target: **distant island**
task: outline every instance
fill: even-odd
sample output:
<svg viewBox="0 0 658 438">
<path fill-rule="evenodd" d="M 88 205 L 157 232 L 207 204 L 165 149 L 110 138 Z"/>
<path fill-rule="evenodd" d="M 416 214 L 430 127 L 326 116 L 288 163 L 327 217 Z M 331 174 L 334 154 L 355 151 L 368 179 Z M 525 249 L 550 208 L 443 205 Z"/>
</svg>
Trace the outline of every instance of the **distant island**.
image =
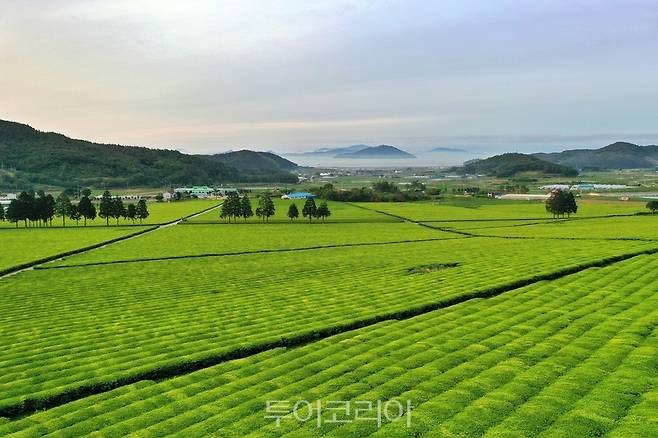
<svg viewBox="0 0 658 438">
<path fill-rule="evenodd" d="M 415 158 L 415 156 L 409 153 L 390 145 L 378 145 L 380 146 L 368 147 L 352 152 L 347 152 L 336 155 L 336 158 L 348 158 L 371 159 L 404 159 Z"/>
<path fill-rule="evenodd" d="M 322 157 L 343 158 L 375 159 L 398 158 L 415 158 L 415 156 L 394 146 L 386 145 L 372 146 L 364 144 L 357 144 L 344 147 L 324 147 L 311 151 L 285 154 L 288 156 L 307 156 Z"/>
<path fill-rule="evenodd" d="M 345 147 L 324 147 L 311 151 L 291 153 L 287 153 L 286 155 L 291 156 L 329 156 L 333 157 L 338 154 L 345 153 L 354 152 L 365 149 L 370 146 L 363 144 L 358 144 Z"/>
<path fill-rule="evenodd" d="M 464 149 L 455 148 L 443 147 L 437 147 L 432 149 L 428 152 L 439 153 L 468 153 L 468 151 Z"/>
</svg>

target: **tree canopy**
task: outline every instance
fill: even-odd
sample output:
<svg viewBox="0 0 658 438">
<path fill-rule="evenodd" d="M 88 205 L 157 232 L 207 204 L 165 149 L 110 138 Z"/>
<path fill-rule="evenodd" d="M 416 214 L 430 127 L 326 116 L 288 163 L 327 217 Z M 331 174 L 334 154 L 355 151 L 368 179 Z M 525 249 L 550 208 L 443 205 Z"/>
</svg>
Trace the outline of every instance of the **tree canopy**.
<svg viewBox="0 0 658 438">
<path fill-rule="evenodd" d="M 576 214 L 578 207 L 574 195 L 572 192 L 565 190 L 555 190 L 546 201 L 546 210 L 551 213 L 555 217 L 564 217 L 565 213 L 569 217 L 571 213 Z"/>
</svg>

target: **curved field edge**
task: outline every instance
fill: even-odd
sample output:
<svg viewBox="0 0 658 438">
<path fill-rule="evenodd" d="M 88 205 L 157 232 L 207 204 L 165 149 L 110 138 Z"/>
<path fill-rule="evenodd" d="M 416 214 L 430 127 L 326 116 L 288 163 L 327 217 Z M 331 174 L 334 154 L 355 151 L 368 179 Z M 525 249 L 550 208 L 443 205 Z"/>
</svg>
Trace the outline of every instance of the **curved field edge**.
<svg viewBox="0 0 658 438">
<path fill-rule="evenodd" d="M 25 396 L 21 398 L 20 402 L 8 401 L 0 404 L 0 417 L 15 418 L 33 413 L 39 410 L 49 409 L 79 399 L 108 391 L 143 380 L 154 380 L 174 377 L 213 366 L 228 361 L 247 357 L 281 347 L 293 347 L 390 320 L 404 320 L 440 309 L 445 308 L 477 298 L 488 298 L 529 285 L 543 281 L 558 279 L 594 267 L 603 267 L 638 256 L 658 253 L 658 248 L 654 247 L 569 266 L 549 273 L 532 276 L 477 291 L 463 293 L 458 296 L 444 298 L 434 302 L 391 312 L 386 312 L 368 317 L 309 331 L 304 331 L 294 334 L 278 336 L 276 340 L 265 342 L 256 342 L 234 348 L 220 354 L 203 356 L 193 360 L 181 360 L 172 364 L 161 366 L 154 366 L 152 370 L 133 374 L 116 379 L 72 386 L 49 396 L 37 397 Z"/>
<path fill-rule="evenodd" d="M 265 435 L 309 431 L 316 425 L 287 422 L 279 429 L 264 417 L 264 400 L 296 400 L 317 397 L 327 400 L 364 400 L 405 398 L 414 400 L 412 431 L 401 422 L 384 424 L 382 430 L 368 425 L 333 424 L 314 433 L 350 436 L 418 436 L 434 432 L 495 436 L 534 436 L 547 431 L 582 436 L 647 432 L 652 425 L 639 426 L 640 419 L 651 420 L 651 396 L 656 394 L 657 339 L 655 297 L 649 284 L 655 277 L 656 258 L 643 257 L 621 264 L 523 288 L 490 300 L 475 300 L 402 322 L 388 322 L 291 350 L 281 349 L 163 382 L 144 381 L 0 426 L 0 432 L 36 435 L 56 432 L 79 435 L 95 431 L 115 436 L 139 431 L 146 436 L 158 436 L 175 431 L 192 437 L 216 433 L 224 428 L 238 435 L 254 434 Z M 638 273 L 629 284 L 625 279 L 629 273 Z"/>
</svg>

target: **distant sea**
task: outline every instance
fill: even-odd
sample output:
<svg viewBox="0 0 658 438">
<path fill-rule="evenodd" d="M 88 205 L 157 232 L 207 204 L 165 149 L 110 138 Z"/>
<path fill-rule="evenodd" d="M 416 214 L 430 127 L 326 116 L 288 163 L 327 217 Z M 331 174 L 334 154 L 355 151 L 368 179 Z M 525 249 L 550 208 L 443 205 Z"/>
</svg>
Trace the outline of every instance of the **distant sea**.
<svg viewBox="0 0 658 438">
<path fill-rule="evenodd" d="M 447 167 L 461 165 L 465 161 L 482 157 L 479 155 L 470 153 L 450 152 L 442 152 L 440 153 L 414 153 L 417 158 L 401 159 L 372 159 L 350 158 L 336 158 L 331 156 L 292 154 L 280 153 L 278 154 L 296 163 L 301 166 L 325 168 L 392 168 L 415 167 Z"/>
</svg>

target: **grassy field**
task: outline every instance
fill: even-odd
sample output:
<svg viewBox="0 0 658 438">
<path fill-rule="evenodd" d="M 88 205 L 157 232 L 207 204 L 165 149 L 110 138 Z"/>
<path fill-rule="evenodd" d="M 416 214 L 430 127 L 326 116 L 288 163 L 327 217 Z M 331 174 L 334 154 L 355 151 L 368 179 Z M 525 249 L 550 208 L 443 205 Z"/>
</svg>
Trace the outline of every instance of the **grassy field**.
<svg viewBox="0 0 658 438">
<path fill-rule="evenodd" d="M 0 434 L 21 433 L 32 436 L 53 433 L 81 436 L 97 431 L 108 436 L 138 433 L 142 436 L 161 436 L 176 431 L 185 436 L 370 436 L 601 436 L 652 436 L 657 429 L 656 400 L 658 393 L 658 299 L 652 286 L 658 279 L 658 257 L 641 256 L 604 269 L 592 269 L 554 281 L 535 284 L 489 299 L 469 301 L 400 322 L 388 322 L 321 340 L 297 349 L 277 349 L 161 382 L 145 381 L 91 397 L 1 426 Z M 354 417 L 326 409 L 317 415 L 304 406 L 297 418 L 282 418 L 279 426 L 264 414 L 264 405 L 271 400 L 295 402 L 302 400 L 346 401 L 381 400 L 410 401 L 412 409 L 408 426 L 405 417 L 396 421 L 397 407 L 378 429 L 377 421 L 336 422 L 336 418 L 347 420 Z"/>
<path fill-rule="evenodd" d="M 150 216 L 143 221 L 143 225 L 152 225 L 168 223 L 199 212 L 220 204 L 222 200 L 207 200 L 199 199 L 195 200 L 169 203 L 163 202 L 162 203 L 152 202 L 147 203 Z M 87 227 L 96 226 L 106 226 L 106 221 L 98 216 L 94 221 L 87 221 Z M 67 228 L 75 228 L 82 227 L 83 221 L 80 222 L 78 227 L 74 221 L 67 219 L 65 224 Z M 16 224 L 10 223 L 6 221 L 0 221 L 0 228 L 16 228 Z M 57 217 L 53 219 L 53 227 L 62 227 L 62 219 Z M 131 221 L 120 219 L 120 226 L 134 225 Z M 116 225 L 115 220 L 110 219 L 110 225 Z M 19 222 L 18 229 L 22 228 L 23 224 Z M 126 205 L 131 202 L 127 201 L 123 203 Z M 139 220 L 134 223 L 139 226 Z"/>
<path fill-rule="evenodd" d="M 354 247 L 278 253 L 125 264 L 119 269 L 114 265 L 32 271 L 4 279 L 0 284 L 0 311 L 3 315 L 0 390 L 0 410 L 8 413 L 24 404 L 41 406 L 54 397 L 119 382 L 159 370 L 185 368 L 187 364 L 230 355 L 242 349 L 301 335 L 312 338 L 314 332 L 338 328 L 386 315 L 482 293 L 498 287 L 610 256 L 655 248 L 655 244 L 640 242 L 595 242 L 543 241 L 537 256 L 528 257 L 525 241 L 481 238 L 384 245 L 380 248 Z M 409 273 L 417 267 L 455 264 L 459 265 L 419 274 Z"/>
<path fill-rule="evenodd" d="M 282 216 L 269 223 L 220 224 L 217 209 L 188 221 L 0 278 L 0 418 L 0 436 L 81 436 L 97 432 L 104 437 L 135 433 L 141 436 L 394 436 L 650 436 L 658 427 L 658 296 L 655 290 L 658 274 L 658 219 L 651 216 L 595 217 L 636 212 L 638 205 L 626 202 L 579 201 L 583 219 L 554 221 L 545 215 L 542 204 L 459 198 L 446 205 L 427 203 L 349 205 L 333 202 L 331 223 L 291 223 Z M 0 230 L 3 245 L 0 266 L 13 266 L 148 229 L 144 226 Z M 335 423 L 329 410 L 321 414 L 320 423 L 283 418 L 279 427 L 265 414 L 267 400 L 377 401 L 408 400 L 412 406 L 410 427 L 403 421 Z M 208 208 L 210 201 L 152 205 L 163 223 Z M 385 210 L 429 226 L 411 223 L 369 209 Z M 276 200 L 280 214 L 285 214 L 284 201 Z M 471 238 L 462 232 L 493 236 Z"/>
<path fill-rule="evenodd" d="M 463 236 L 408 223 L 372 223 L 367 226 L 367 233 L 363 224 L 345 223 L 302 223 L 296 224 L 274 223 L 265 225 L 239 223 L 235 225 L 211 224 L 180 225 L 162 229 L 136 240 L 131 240 L 97 250 L 67 258 L 52 265 L 69 265 L 124 260 L 216 254 L 277 250 L 326 246 L 352 245 L 420 240 L 463 238 Z"/>
<path fill-rule="evenodd" d="M 546 212 L 544 203 L 535 201 L 508 201 L 492 199 L 470 198 L 464 198 L 457 201 L 453 199 L 444 201 L 397 203 L 359 203 L 361 206 L 417 221 L 438 221 L 510 219 L 548 219 L 553 217 Z M 578 203 L 578 212 L 576 217 L 586 217 L 612 215 L 628 215 L 647 211 L 643 203 L 594 200 L 588 200 L 580 199 Z"/>
<path fill-rule="evenodd" d="M 149 229 L 144 227 L 94 227 L 85 229 L 68 228 L 62 229 L 50 229 L 40 228 L 11 230 L 0 230 L 0 240 L 2 247 L 0 254 L 0 272 L 31 262 L 47 258 L 132 234 Z"/>
<path fill-rule="evenodd" d="M 342 222 L 398 222 L 401 220 L 375 212 L 371 210 L 357 207 L 345 203 L 328 201 L 328 205 L 332 215 L 324 220 L 329 223 Z M 305 200 L 291 200 L 273 199 L 276 208 L 275 215 L 269 218 L 269 223 L 289 223 L 291 222 L 287 215 L 290 204 L 295 203 L 299 211 L 299 218 L 294 223 L 308 223 L 308 219 L 305 219 L 302 215 L 302 211 Z M 218 209 L 199 216 L 190 220 L 190 222 L 197 223 L 227 223 L 227 219 L 220 219 Z M 247 219 L 246 223 L 260 223 L 263 221 L 255 216 Z M 251 200 L 254 212 L 257 205 L 257 198 L 251 195 Z M 317 206 L 322 201 L 316 200 Z M 245 222 L 240 219 L 239 222 Z"/>
<path fill-rule="evenodd" d="M 492 221 L 472 222 L 448 222 L 439 224 L 433 223 L 432 226 L 441 226 L 449 229 L 490 236 L 535 237 L 588 238 L 623 239 L 653 239 L 658 240 L 658 216 L 644 215 L 643 216 L 621 217 L 551 221 L 507 222 L 501 223 Z"/>
</svg>

